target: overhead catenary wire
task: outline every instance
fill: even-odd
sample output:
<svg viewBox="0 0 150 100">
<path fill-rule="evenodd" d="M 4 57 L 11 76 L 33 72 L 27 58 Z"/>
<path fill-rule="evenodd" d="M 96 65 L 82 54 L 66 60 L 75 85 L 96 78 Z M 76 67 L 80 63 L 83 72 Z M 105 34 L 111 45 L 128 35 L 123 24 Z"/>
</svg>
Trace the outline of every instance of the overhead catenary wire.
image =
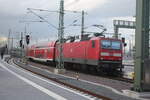
<svg viewBox="0 0 150 100">
<path fill-rule="evenodd" d="M 44 18 L 40 16 L 33 11 L 29 8 L 26 9 L 30 11 L 29 12 L 33 14 L 45 22 L 51 26 L 55 29 L 58 30 L 58 28 L 56 26 L 49 22 Z"/>
<path fill-rule="evenodd" d="M 54 12 L 55 14 L 55 12 L 59 13 L 59 11 L 54 11 L 50 10 L 40 9 L 31 8 L 27 8 L 27 9 L 32 10 L 43 11 L 50 12 Z"/>
</svg>

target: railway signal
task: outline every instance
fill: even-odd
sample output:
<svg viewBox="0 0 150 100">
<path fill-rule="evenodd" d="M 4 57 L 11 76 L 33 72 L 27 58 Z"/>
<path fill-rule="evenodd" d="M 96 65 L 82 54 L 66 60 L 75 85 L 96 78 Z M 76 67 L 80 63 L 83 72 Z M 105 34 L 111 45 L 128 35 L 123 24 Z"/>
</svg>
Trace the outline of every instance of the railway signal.
<svg viewBox="0 0 150 100">
<path fill-rule="evenodd" d="M 28 35 L 26 35 L 26 40 L 27 46 L 30 42 L 30 36 Z"/>
<path fill-rule="evenodd" d="M 125 43 L 125 39 L 126 38 L 122 37 L 122 42 Z"/>
<path fill-rule="evenodd" d="M 122 37 L 122 42 L 125 48 L 127 45 L 127 43 L 125 43 L 125 39 L 126 38 Z"/>
<path fill-rule="evenodd" d="M 19 46 L 22 47 L 22 40 L 19 41 Z"/>
</svg>

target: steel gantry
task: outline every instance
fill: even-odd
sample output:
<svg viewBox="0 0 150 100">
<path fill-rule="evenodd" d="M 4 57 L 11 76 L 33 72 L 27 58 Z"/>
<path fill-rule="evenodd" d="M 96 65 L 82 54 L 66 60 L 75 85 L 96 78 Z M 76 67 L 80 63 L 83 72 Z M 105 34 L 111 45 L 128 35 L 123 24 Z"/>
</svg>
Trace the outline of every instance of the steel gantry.
<svg viewBox="0 0 150 100">
<path fill-rule="evenodd" d="M 115 31 L 114 35 L 115 36 L 113 37 L 118 39 L 119 33 L 119 28 L 126 28 L 131 29 L 135 29 L 136 25 L 135 21 L 131 21 L 119 20 L 114 20 L 113 22 L 114 28 L 114 33 Z"/>
<path fill-rule="evenodd" d="M 150 91 L 150 66 L 149 49 L 149 20 L 150 22 L 149 18 L 150 14 L 149 12 L 150 8 L 150 1 L 148 0 L 136 0 L 136 32 L 135 39 L 136 37 L 135 42 L 136 50 L 135 67 L 135 73 L 134 86 L 134 90 L 137 91 Z"/>
</svg>

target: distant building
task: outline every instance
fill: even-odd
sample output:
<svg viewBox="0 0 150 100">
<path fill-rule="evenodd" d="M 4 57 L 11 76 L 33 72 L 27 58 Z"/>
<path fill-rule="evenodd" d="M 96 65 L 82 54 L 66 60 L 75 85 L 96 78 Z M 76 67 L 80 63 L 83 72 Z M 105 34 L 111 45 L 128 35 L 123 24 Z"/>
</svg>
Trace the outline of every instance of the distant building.
<svg viewBox="0 0 150 100">
<path fill-rule="evenodd" d="M 3 47 L 7 45 L 7 38 L 5 37 L 0 37 L 0 47 Z"/>
</svg>

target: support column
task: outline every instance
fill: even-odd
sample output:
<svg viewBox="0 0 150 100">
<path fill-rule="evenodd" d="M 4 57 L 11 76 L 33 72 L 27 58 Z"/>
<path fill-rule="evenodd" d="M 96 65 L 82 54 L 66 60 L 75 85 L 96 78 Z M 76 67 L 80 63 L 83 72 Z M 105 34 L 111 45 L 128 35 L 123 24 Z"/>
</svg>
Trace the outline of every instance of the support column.
<svg viewBox="0 0 150 100">
<path fill-rule="evenodd" d="M 82 11 L 82 15 L 81 28 L 81 40 L 83 38 L 84 32 L 84 13 L 85 15 L 84 11 Z"/>
<path fill-rule="evenodd" d="M 149 0 L 135 0 L 137 1 L 136 4 L 137 5 L 136 8 L 136 27 L 135 44 L 136 50 L 135 67 L 135 72 L 134 89 L 136 91 L 144 91 L 143 87 L 144 83 L 144 74 L 145 70 L 144 65 L 149 58 Z"/>
<path fill-rule="evenodd" d="M 116 26 L 114 26 L 114 30 L 115 34 L 114 32 L 114 38 L 118 39 L 119 32 L 118 34 L 119 31 L 119 28 Z"/>
<path fill-rule="evenodd" d="M 62 0 L 60 1 L 60 5 L 59 20 L 59 26 L 58 33 L 59 43 L 58 47 L 59 53 L 58 51 L 59 54 L 57 55 L 59 55 L 57 59 L 58 59 L 58 64 L 56 65 L 56 69 L 53 71 L 56 73 L 64 73 L 65 72 L 64 65 L 63 54 L 63 50 L 64 36 L 64 0 Z"/>
</svg>

